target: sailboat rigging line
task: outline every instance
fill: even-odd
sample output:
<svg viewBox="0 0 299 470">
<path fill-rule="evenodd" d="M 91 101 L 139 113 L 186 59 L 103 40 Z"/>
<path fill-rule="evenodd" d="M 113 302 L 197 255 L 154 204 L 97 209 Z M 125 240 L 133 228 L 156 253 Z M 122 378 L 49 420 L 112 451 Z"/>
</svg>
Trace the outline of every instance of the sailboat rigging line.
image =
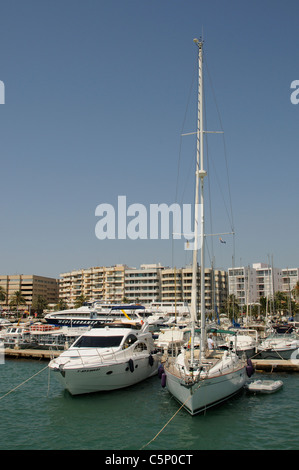
<svg viewBox="0 0 299 470">
<path fill-rule="evenodd" d="M 213 224 L 212 207 L 211 186 L 211 181 L 209 177 L 208 179 L 208 187 L 209 201 L 210 221 L 210 228 L 212 234 L 213 232 Z M 208 140 L 205 135 L 206 148 L 207 168 L 208 174 L 210 174 L 210 162 L 209 153 Z M 208 243 L 206 246 L 207 252 L 209 256 L 210 262 L 211 264 L 214 257 L 214 250 L 213 237 L 211 240 L 211 247 L 212 255 L 211 255 L 208 247 Z M 204 119 L 207 126 L 207 119 L 205 101 L 206 103 L 206 98 L 205 91 L 203 95 L 204 103 Z"/>
<path fill-rule="evenodd" d="M 185 126 L 187 114 L 190 104 L 192 92 L 194 86 L 197 70 L 197 66 L 195 65 L 193 74 L 191 82 L 184 115 L 183 122 L 181 128 L 179 148 L 178 162 L 177 167 L 177 177 L 175 195 L 175 202 L 178 202 L 178 192 L 180 172 L 181 163 L 182 149 L 182 138 L 183 134 L 182 133 Z M 186 181 L 183 190 L 182 195 L 180 198 L 182 204 L 183 199 L 191 173 L 192 163 L 193 165 L 193 159 L 190 163 L 189 169 L 187 173 Z M 172 236 L 172 266 L 174 266 L 174 240 Z"/>
<path fill-rule="evenodd" d="M 203 129 L 202 132 L 203 136 L 206 137 L 206 150 L 207 156 L 208 174 L 210 173 L 209 168 L 209 163 L 211 162 L 216 179 L 231 229 L 231 231 L 226 234 L 233 234 L 233 261 L 235 257 L 235 240 L 234 235 L 235 235 L 232 205 L 230 184 L 228 168 L 228 164 L 226 146 L 224 132 L 220 113 L 216 98 L 216 96 L 205 56 L 206 68 L 212 93 L 213 96 L 221 130 L 217 131 L 208 131 Z M 229 207 L 228 207 L 216 168 L 212 158 L 209 156 L 208 147 L 208 140 L 206 134 L 223 134 L 223 142 L 225 166 L 227 177 L 228 189 Z M 192 135 L 196 135 L 197 131 L 193 132 L 181 133 L 178 167 L 176 190 L 176 202 L 178 198 L 178 183 L 180 168 L 182 145 L 182 137 Z M 210 180 L 208 177 L 209 198 L 210 224 L 211 233 L 213 233 L 212 220 L 211 191 L 210 193 Z M 194 75 L 193 78 L 189 93 L 188 102 L 185 113 L 182 129 L 184 128 L 186 116 L 194 80 Z M 212 256 L 207 246 L 207 249 L 210 260 L 214 257 L 213 239 L 211 239 Z M 188 174 L 181 198 L 181 203 L 182 201 L 190 174 L 190 167 L 188 173 Z M 204 105 L 205 122 L 207 123 L 206 108 Z M 205 101 L 205 92 L 203 96 L 203 101 Z"/>
<path fill-rule="evenodd" d="M 149 441 L 149 442 L 140 448 L 140 450 L 142 450 L 154 441 L 163 431 L 174 418 L 190 399 L 192 396 L 191 394 L 185 401 L 178 409 L 174 414 L 161 429 L 154 437 L 154 438 Z M 200 387 L 201 384 L 199 384 L 197 388 L 195 390 Z"/>
<path fill-rule="evenodd" d="M 228 209 L 226 201 L 214 162 L 212 157 L 209 156 L 208 149 L 208 139 L 206 138 L 207 157 L 208 173 L 209 171 L 209 163 L 211 162 L 218 186 L 222 199 L 229 223 L 230 223 L 231 231 L 232 232 L 228 233 L 233 235 L 233 245 L 232 264 L 234 267 L 235 251 L 235 233 L 233 213 L 231 194 L 227 155 L 225 137 L 220 113 L 210 73 L 209 72 L 207 61 L 205 55 L 205 60 L 206 70 L 208 77 L 219 121 L 221 131 L 213 133 L 223 133 L 223 144 L 224 158 L 227 178 L 228 190 L 229 205 L 229 209 Z M 209 197 L 209 205 L 210 211 L 211 217 L 212 215 L 211 201 L 210 190 L 210 179 L 208 179 Z M 214 252 L 213 239 L 211 239 L 212 253 L 212 259 L 214 256 Z M 205 122 L 207 122 L 206 107 L 204 108 L 205 116 Z M 212 216 L 211 218 L 211 233 L 213 233 L 212 225 Z M 208 253 L 211 260 L 211 256 L 207 246 Z M 206 134 L 211 132 L 204 131 L 205 135 Z"/>
<path fill-rule="evenodd" d="M 49 367 L 48 366 L 48 365 L 36 373 L 32 376 L 27 379 L 2 396 L 1 395 L 0 400 L 2 399 L 11 393 L 16 390 L 24 384 L 42 372 Z"/>
<path fill-rule="evenodd" d="M 226 169 L 228 184 L 228 188 L 229 200 L 231 216 L 231 224 L 232 230 L 234 233 L 234 223 L 233 216 L 232 203 L 230 186 L 230 182 L 228 168 L 227 152 L 226 149 L 225 135 L 223 131 L 223 127 L 220 113 L 216 98 L 216 96 L 208 66 L 208 64 L 205 55 L 205 63 L 206 69 L 210 84 L 211 89 L 213 96 L 216 109 L 218 116 L 219 121 L 221 130 L 223 135 L 224 156 L 225 160 Z"/>
<path fill-rule="evenodd" d="M 191 98 L 192 88 L 193 90 L 196 74 L 196 66 L 195 66 L 193 75 L 189 91 L 184 117 L 182 125 L 182 131 L 185 125 L 187 113 L 189 106 Z M 178 196 L 178 186 L 180 170 L 181 157 L 182 147 L 182 136 L 184 135 L 181 130 L 180 139 L 179 154 L 178 161 L 177 178 L 176 185 L 175 202 L 177 202 Z"/>
</svg>

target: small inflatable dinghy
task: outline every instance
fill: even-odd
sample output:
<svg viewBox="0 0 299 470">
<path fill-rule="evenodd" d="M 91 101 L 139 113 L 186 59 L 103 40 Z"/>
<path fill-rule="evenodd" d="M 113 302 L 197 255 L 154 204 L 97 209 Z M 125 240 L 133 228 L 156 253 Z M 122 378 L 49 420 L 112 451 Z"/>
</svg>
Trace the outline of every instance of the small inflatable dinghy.
<svg viewBox="0 0 299 470">
<path fill-rule="evenodd" d="M 283 385 L 283 382 L 280 380 L 256 380 L 246 384 L 245 387 L 249 392 L 260 393 L 273 393 L 280 389 Z"/>
</svg>

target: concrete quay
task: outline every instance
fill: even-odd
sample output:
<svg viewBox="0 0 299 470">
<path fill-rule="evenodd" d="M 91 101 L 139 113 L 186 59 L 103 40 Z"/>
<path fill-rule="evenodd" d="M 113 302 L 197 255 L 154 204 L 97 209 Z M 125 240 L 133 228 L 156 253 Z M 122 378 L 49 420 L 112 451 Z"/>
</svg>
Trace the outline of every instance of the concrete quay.
<svg viewBox="0 0 299 470">
<path fill-rule="evenodd" d="M 297 359 L 288 360 L 276 359 L 278 360 L 272 359 L 252 359 L 252 363 L 254 367 L 257 372 L 299 372 L 299 360 Z"/>
<path fill-rule="evenodd" d="M 51 350 L 29 349 L 15 349 L 5 348 L 5 358 L 18 359 L 31 359 L 46 360 L 50 360 L 54 358 L 54 357 L 58 357 L 63 351 L 64 350 Z"/>
</svg>

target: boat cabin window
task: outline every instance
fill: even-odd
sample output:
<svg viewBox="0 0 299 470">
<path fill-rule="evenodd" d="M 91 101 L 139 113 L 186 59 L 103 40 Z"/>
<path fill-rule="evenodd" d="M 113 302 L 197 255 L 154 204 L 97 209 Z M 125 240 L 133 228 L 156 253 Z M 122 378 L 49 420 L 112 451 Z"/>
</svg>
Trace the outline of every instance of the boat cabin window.
<svg viewBox="0 0 299 470">
<path fill-rule="evenodd" d="M 126 339 L 124 343 L 124 344 L 123 348 L 125 349 L 129 347 L 134 343 L 137 341 L 137 337 L 135 335 L 131 334 L 126 338 Z"/>
<path fill-rule="evenodd" d="M 81 336 L 73 345 L 73 347 L 82 348 L 101 348 L 118 347 L 120 344 L 123 338 L 123 336 L 104 336 L 100 337 L 90 336 Z"/>
<path fill-rule="evenodd" d="M 139 343 L 135 346 L 134 351 L 138 352 L 142 351 L 147 350 L 147 345 L 145 343 L 141 342 Z"/>
</svg>

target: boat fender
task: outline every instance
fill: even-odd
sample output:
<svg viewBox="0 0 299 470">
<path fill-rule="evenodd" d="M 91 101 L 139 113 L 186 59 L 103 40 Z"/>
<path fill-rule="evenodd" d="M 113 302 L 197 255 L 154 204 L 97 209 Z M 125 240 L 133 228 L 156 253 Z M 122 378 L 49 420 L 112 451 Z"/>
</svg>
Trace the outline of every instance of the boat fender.
<svg viewBox="0 0 299 470">
<path fill-rule="evenodd" d="M 150 354 L 149 357 L 149 365 L 152 366 L 153 366 L 154 362 L 153 356 Z"/>
<path fill-rule="evenodd" d="M 164 388 L 166 385 L 166 375 L 163 371 L 161 378 L 161 386 Z"/>
<path fill-rule="evenodd" d="M 254 372 L 254 368 L 251 360 L 249 358 L 247 361 L 246 372 L 248 377 L 251 377 L 252 376 Z"/>
<path fill-rule="evenodd" d="M 160 380 L 164 371 L 164 368 L 162 364 L 160 364 L 160 366 L 158 368 L 158 376 Z"/>
<path fill-rule="evenodd" d="M 132 359 L 130 359 L 128 363 L 129 363 L 129 368 L 132 373 L 134 370 L 134 363 Z"/>
</svg>

